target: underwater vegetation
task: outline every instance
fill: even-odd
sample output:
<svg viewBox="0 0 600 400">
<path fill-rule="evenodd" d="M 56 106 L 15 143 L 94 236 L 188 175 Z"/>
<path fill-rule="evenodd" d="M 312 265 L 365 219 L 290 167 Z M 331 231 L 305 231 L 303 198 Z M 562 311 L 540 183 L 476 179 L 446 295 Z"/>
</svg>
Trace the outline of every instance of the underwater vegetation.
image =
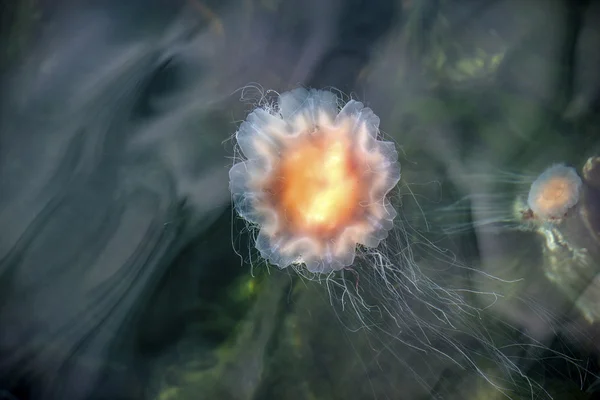
<svg viewBox="0 0 600 400">
<path fill-rule="evenodd" d="M 326 0 L 290 1 L 267 0 L 87 1 L 13 2 L 3 14 L 0 103 L 0 398 L 24 400 L 185 399 L 587 399 L 600 392 L 599 360 L 600 156 L 599 126 L 600 62 L 593 49 L 600 45 L 600 7 L 589 1 Z"/>
</svg>

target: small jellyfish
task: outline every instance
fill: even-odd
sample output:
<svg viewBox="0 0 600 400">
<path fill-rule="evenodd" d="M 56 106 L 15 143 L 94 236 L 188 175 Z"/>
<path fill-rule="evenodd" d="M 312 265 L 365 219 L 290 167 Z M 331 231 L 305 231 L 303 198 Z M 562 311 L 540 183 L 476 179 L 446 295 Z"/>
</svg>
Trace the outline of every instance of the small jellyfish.
<svg viewBox="0 0 600 400">
<path fill-rule="evenodd" d="M 582 181 L 574 168 L 568 167 L 562 164 L 557 164 L 548 168 L 532 183 L 527 200 L 527 204 L 530 210 L 531 217 L 545 221 L 552 221 L 559 220 L 565 216 L 569 210 L 577 204 L 579 200 L 582 185 Z"/>
<path fill-rule="evenodd" d="M 329 272 L 347 267 L 354 262 L 356 246 L 377 247 L 392 227 L 396 212 L 386 197 L 389 191 L 396 186 L 400 178 L 400 168 L 394 143 L 379 140 L 379 118 L 361 103 L 353 100 L 340 107 L 340 99 L 332 92 L 299 88 L 280 95 L 277 104 L 256 108 L 241 125 L 236 134 L 237 143 L 245 159 L 233 165 L 230 171 L 230 187 L 235 207 L 240 216 L 260 229 L 255 244 L 262 257 L 280 268 L 302 264 L 311 272 Z"/>
<path fill-rule="evenodd" d="M 543 267 L 546 277 L 565 295 L 572 300 L 575 306 L 586 320 L 593 323 L 600 318 L 600 312 L 596 305 L 600 294 L 595 260 L 598 259 L 598 248 L 593 226 L 594 220 L 593 216 L 595 192 L 593 185 L 594 174 L 590 173 L 593 169 L 593 157 L 584 166 L 581 178 L 575 169 L 561 164 L 551 166 L 536 179 L 531 186 L 526 207 L 530 207 L 523 214 L 527 223 L 525 227 L 544 237 L 543 248 L 544 260 Z"/>
</svg>

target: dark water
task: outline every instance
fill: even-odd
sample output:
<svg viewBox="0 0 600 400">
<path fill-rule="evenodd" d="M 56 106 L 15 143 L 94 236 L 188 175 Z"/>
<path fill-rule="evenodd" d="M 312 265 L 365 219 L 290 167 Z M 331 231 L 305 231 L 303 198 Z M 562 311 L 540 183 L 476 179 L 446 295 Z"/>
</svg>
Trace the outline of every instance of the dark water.
<svg viewBox="0 0 600 400">
<path fill-rule="evenodd" d="M 0 399 L 473 399 L 592 398 L 598 391 L 598 306 L 595 280 L 598 263 L 597 199 L 591 174 L 577 215 L 556 226 L 529 226 L 514 215 L 514 203 L 537 175 L 554 162 L 570 164 L 583 176 L 587 158 L 599 155 L 600 9 L 594 2 L 544 1 L 373 0 L 117 1 L 30 1 L 3 6 L 0 123 Z M 266 265 L 253 248 L 253 235 L 232 208 L 228 172 L 236 155 L 233 135 L 248 113 L 262 101 L 299 86 L 325 88 L 361 100 L 381 118 L 381 131 L 398 145 L 403 177 L 394 198 L 404 229 L 395 229 L 386 254 L 410 254 L 416 264 L 381 278 L 376 259 L 366 256 L 351 269 L 326 278 Z"/>
</svg>

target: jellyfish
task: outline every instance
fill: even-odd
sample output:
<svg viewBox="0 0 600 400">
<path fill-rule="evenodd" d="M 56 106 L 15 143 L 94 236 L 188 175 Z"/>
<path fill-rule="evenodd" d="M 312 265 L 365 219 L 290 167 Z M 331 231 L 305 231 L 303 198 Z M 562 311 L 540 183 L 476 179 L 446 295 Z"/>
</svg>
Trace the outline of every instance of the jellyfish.
<svg viewBox="0 0 600 400">
<path fill-rule="evenodd" d="M 386 196 L 400 179 L 400 167 L 394 143 L 380 140 L 379 119 L 371 110 L 353 99 L 340 107 L 338 98 L 333 92 L 299 88 L 280 96 L 278 104 L 274 107 L 258 108 L 251 113 L 235 135 L 245 159 L 233 165 L 230 171 L 230 188 L 237 211 L 246 220 L 260 229 L 256 242 L 256 247 L 264 259 L 281 268 L 293 265 L 304 265 L 311 272 L 326 273 L 353 265 L 356 245 L 374 248 L 385 238 L 392 227 L 396 212 Z"/>
<path fill-rule="evenodd" d="M 541 172 L 517 172 L 497 169 L 490 173 L 480 173 L 464 172 L 463 182 L 469 182 L 462 188 L 469 193 L 454 202 L 430 211 L 432 220 L 438 223 L 446 234 L 461 234 L 468 231 L 474 230 L 480 233 L 498 233 L 518 230 L 523 231 L 535 230 L 541 226 L 559 225 L 578 207 L 584 186 L 575 168 L 562 163 L 554 163 Z M 471 218 L 465 222 L 459 222 L 456 218 L 470 213 Z"/>
<path fill-rule="evenodd" d="M 254 246 L 266 263 L 283 270 L 290 266 L 302 278 L 326 286 L 331 305 L 340 322 L 351 331 L 366 329 L 371 335 L 369 341 L 382 352 L 392 352 L 394 358 L 404 363 L 423 388 L 432 387 L 437 377 L 429 371 L 430 366 L 422 354 L 438 357 L 438 368 L 458 364 L 476 374 L 502 393 L 508 390 L 489 376 L 475 359 L 482 353 L 499 364 L 501 370 L 523 377 L 518 365 L 508 359 L 489 337 L 490 333 L 480 322 L 480 314 L 499 299 L 496 293 L 479 290 L 477 295 L 488 300 L 484 306 L 475 305 L 464 295 L 473 291 L 464 281 L 465 271 L 482 279 L 495 279 L 462 262 L 453 251 L 417 228 L 410 209 L 420 209 L 415 195 L 405 197 L 396 142 L 385 141 L 379 129 L 380 120 L 371 109 L 356 100 L 342 101 L 337 92 L 299 88 L 279 95 L 276 102 L 266 100 L 262 93 L 260 105 L 250 113 L 234 135 L 239 154 L 230 170 L 230 189 L 235 210 L 248 225 L 255 238 Z M 535 386 L 525 378 L 524 388 Z M 493 335 L 504 335 L 500 327 Z"/>
<path fill-rule="evenodd" d="M 584 319 L 591 323 L 600 320 L 600 309 L 597 305 L 597 299 L 600 294 L 597 261 L 600 257 L 600 248 L 596 229 L 597 217 L 598 191 L 594 181 L 597 177 L 597 157 L 590 157 L 584 165 L 581 177 L 576 169 L 562 164 L 553 165 L 543 172 L 532 184 L 528 195 L 527 208 L 523 215 L 529 229 L 543 238 L 544 270 L 546 277 L 573 303 Z"/>
<path fill-rule="evenodd" d="M 582 184 L 582 180 L 577 173 L 574 168 L 568 167 L 563 164 L 555 164 L 544 171 L 532 184 L 528 195 L 527 202 L 529 209 L 528 216 L 545 221 L 557 221 L 564 217 L 570 209 L 578 203 Z"/>
<path fill-rule="evenodd" d="M 517 232 L 540 234 L 544 239 L 543 248 L 554 256 L 551 264 L 558 265 L 567 261 L 564 257 L 579 260 L 585 258 L 585 251 L 581 251 L 571 242 L 580 241 L 582 236 L 592 237 L 593 235 L 581 233 L 589 230 L 585 227 L 591 219 L 586 215 L 589 209 L 584 200 L 589 197 L 590 189 L 582 179 L 575 168 L 562 163 L 555 163 L 538 173 L 520 173 L 505 171 L 498 171 L 490 175 L 483 174 L 470 176 L 472 192 L 457 202 L 433 212 L 440 219 L 449 218 L 445 231 L 454 234 L 471 230 L 478 234 L 480 245 L 491 252 L 498 253 L 504 238 L 509 238 Z M 452 217 L 462 214 L 471 213 L 471 219 L 467 222 L 455 224 Z M 516 243 L 508 244 L 504 251 L 513 253 L 517 250 Z M 557 252 L 568 250 L 563 256 L 557 257 Z M 554 272 L 548 274 L 554 276 Z"/>
</svg>

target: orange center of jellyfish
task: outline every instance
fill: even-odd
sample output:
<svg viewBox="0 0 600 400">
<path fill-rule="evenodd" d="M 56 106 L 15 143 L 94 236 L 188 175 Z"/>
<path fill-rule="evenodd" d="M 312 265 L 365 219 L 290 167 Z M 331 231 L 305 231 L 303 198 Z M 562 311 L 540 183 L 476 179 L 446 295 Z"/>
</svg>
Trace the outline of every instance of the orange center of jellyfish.
<svg viewBox="0 0 600 400">
<path fill-rule="evenodd" d="M 278 207 L 284 214 L 286 221 L 296 231 L 324 234 L 332 233 L 353 219 L 359 208 L 361 183 L 356 161 L 353 156 L 350 145 L 347 139 L 333 133 L 330 135 L 325 134 L 310 135 L 300 139 L 286 150 L 282 155 L 276 178 L 278 184 L 277 197 Z"/>
<path fill-rule="evenodd" d="M 536 198 L 536 205 L 541 210 L 551 210 L 557 207 L 561 207 L 566 203 L 567 203 L 571 194 L 571 186 L 568 180 L 561 178 L 554 178 L 546 182 Z"/>
</svg>

